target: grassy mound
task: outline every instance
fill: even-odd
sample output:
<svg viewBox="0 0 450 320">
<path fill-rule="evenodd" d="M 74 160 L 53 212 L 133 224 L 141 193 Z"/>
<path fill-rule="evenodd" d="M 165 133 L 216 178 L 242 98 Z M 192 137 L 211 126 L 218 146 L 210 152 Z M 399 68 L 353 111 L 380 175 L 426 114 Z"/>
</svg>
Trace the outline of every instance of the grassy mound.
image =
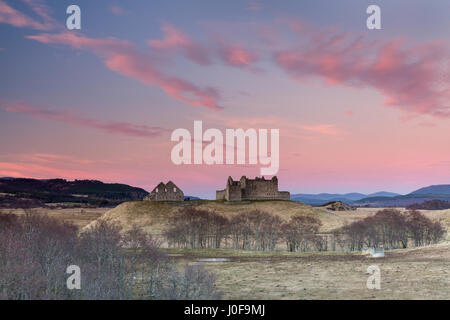
<svg viewBox="0 0 450 320">
<path fill-rule="evenodd" d="M 341 226 L 345 223 L 346 219 L 329 212 L 322 208 L 318 208 L 298 202 L 288 201 L 251 201 L 231 203 L 221 201 L 193 200 L 195 201 L 173 202 L 152 202 L 148 201 L 126 202 L 119 205 L 115 208 L 106 212 L 100 219 L 116 222 L 122 226 L 124 231 L 129 230 L 133 225 L 137 225 L 153 235 L 160 235 L 166 229 L 170 215 L 185 206 L 194 206 L 199 209 L 211 210 L 230 218 L 241 213 L 253 210 L 262 210 L 278 216 L 286 221 L 296 215 L 309 215 L 319 218 L 322 222 L 322 226 L 321 231 L 326 232 Z M 87 228 L 97 222 L 93 221 Z"/>
</svg>

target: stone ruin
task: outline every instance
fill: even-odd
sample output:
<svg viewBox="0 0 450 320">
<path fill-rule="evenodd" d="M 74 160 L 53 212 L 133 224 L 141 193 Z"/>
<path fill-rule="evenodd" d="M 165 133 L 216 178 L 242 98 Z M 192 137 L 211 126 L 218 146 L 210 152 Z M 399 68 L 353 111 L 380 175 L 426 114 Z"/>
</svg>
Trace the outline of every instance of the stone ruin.
<svg viewBox="0 0 450 320">
<path fill-rule="evenodd" d="M 238 201 L 249 200 L 290 200 L 290 193 L 286 191 L 278 191 L 278 180 L 276 176 L 267 181 L 264 177 L 252 179 L 242 176 L 239 181 L 234 181 L 230 175 L 227 181 L 226 188 L 223 190 L 216 190 L 216 200 Z"/>
<path fill-rule="evenodd" d="M 151 201 L 184 201 L 184 195 L 183 191 L 179 188 L 170 180 L 167 184 L 161 182 L 152 190 L 150 194 L 145 197 L 144 200 Z"/>
</svg>

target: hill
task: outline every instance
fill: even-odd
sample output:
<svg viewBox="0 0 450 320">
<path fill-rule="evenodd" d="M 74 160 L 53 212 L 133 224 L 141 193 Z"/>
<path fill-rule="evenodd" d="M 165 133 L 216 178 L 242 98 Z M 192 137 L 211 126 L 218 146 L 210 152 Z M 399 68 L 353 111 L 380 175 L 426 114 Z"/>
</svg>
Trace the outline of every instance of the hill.
<svg viewBox="0 0 450 320">
<path fill-rule="evenodd" d="M 354 202 L 353 205 L 357 206 L 378 207 L 404 207 L 409 206 L 415 204 L 420 204 L 426 201 L 435 200 L 450 201 L 450 195 L 428 194 L 408 194 L 408 195 L 392 197 L 381 197 L 365 198 Z"/>
<path fill-rule="evenodd" d="M 425 202 L 435 200 L 444 201 L 450 201 L 450 185 L 434 185 L 422 188 L 421 188 L 410 193 L 406 195 L 399 195 L 391 197 L 380 196 L 376 197 L 369 197 L 358 200 L 352 204 L 359 206 L 380 207 L 404 207 L 414 205 L 419 205 Z"/>
<path fill-rule="evenodd" d="M 382 192 L 378 192 L 367 195 L 367 197 L 391 197 L 400 196 L 400 194 L 391 192 L 380 191 Z"/>
<path fill-rule="evenodd" d="M 97 206 L 113 206 L 126 201 L 141 200 L 149 193 L 143 189 L 132 187 L 128 185 L 115 183 L 105 183 L 95 180 L 79 180 L 69 181 L 62 179 L 51 179 L 45 180 L 21 178 L 0 178 L 0 206 L 7 207 L 22 207 L 28 204 L 32 206 L 43 206 L 47 203 L 72 203 L 85 204 Z"/>
<path fill-rule="evenodd" d="M 106 220 L 119 223 L 124 228 L 123 231 L 130 229 L 134 224 L 142 228 L 146 231 L 154 235 L 161 235 L 167 226 L 169 216 L 184 206 L 194 206 L 200 209 L 212 210 L 225 216 L 230 217 L 247 211 L 256 210 L 262 210 L 277 215 L 285 221 L 296 215 L 310 215 L 318 218 L 323 222 L 322 231 L 329 231 L 341 226 L 345 223 L 346 219 L 333 214 L 322 208 L 318 208 L 308 205 L 292 201 L 253 201 L 234 203 L 228 203 L 223 201 L 203 200 L 192 200 L 194 201 L 174 202 L 152 202 L 148 201 L 130 202 L 123 203 L 115 208 L 108 211 L 100 218 Z M 94 220 L 87 228 L 96 223 Z"/>
<path fill-rule="evenodd" d="M 380 191 L 382 192 L 378 192 L 366 195 L 367 194 L 357 193 L 335 194 L 326 193 L 314 194 L 295 194 L 291 195 L 291 200 L 313 205 L 323 205 L 329 202 L 342 202 L 350 204 L 356 201 L 369 197 L 377 197 L 381 196 L 386 197 L 390 197 L 399 196 L 399 194 L 390 192 Z"/>
<path fill-rule="evenodd" d="M 411 194 L 433 194 L 446 195 L 450 195 L 450 185 L 431 185 L 433 186 L 424 187 L 410 193 Z"/>
<path fill-rule="evenodd" d="M 291 195 L 291 200 L 313 205 L 322 205 L 329 202 L 334 201 L 340 201 L 349 203 L 366 197 L 366 195 L 359 193 L 337 194 L 323 193 L 318 194 L 295 194 Z"/>
<path fill-rule="evenodd" d="M 338 201 L 333 201 L 320 206 L 326 208 L 327 210 L 336 211 L 345 211 L 356 210 L 356 208 L 350 206 L 342 202 Z"/>
</svg>

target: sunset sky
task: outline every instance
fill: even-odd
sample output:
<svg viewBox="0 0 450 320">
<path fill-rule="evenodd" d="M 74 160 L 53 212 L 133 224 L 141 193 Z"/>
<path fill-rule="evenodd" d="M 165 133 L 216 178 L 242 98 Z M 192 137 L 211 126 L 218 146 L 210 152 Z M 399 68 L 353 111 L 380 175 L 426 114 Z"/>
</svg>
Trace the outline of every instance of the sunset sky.
<svg viewBox="0 0 450 320">
<path fill-rule="evenodd" d="M 193 131 L 194 120 L 202 120 L 204 129 L 211 128 L 264 128 L 280 130 L 280 169 L 278 174 L 280 189 L 293 193 L 344 192 L 370 193 L 382 190 L 403 193 L 431 184 L 450 184 L 450 1 L 390 1 L 374 0 L 316 1 L 213 1 L 209 0 L 147 1 L 70 1 L 0 0 L 0 176 L 42 178 L 91 179 L 129 184 L 151 190 L 159 182 L 172 180 L 188 195 L 214 198 L 216 189 L 224 188 L 228 176 L 238 179 L 243 175 L 252 178 L 259 175 L 260 165 L 173 165 L 169 155 L 175 143 L 170 141 L 171 132 L 179 127 Z M 381 7 L 382 30 L 368 30 L 366 26 L 366 7 L 374 3 Z M 81 7 L 81 30 L 67 30 L 66 25 L 66 7 L 75 3 Z"/>
</svg>

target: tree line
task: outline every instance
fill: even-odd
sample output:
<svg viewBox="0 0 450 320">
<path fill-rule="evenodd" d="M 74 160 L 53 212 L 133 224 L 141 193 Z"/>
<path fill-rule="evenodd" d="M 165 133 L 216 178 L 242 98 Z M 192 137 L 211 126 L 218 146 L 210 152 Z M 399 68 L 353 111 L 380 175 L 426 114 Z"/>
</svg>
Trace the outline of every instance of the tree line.
<svg viewBox="0 0 450 320">
<path fill-rule="evenodd" d="M 447 201 L 435 199 L 436 200 L 428 200 L 421 203 L 417 203 L 409 205 L 406 209 L 417 210 L 441 210 L 450 209 L 450 201 Z"/>
<path fill-rule="evenodd" d="M 285 223 L 279 216 L 258 210 L 241 213 L 229 218 L 215 212 L 191 207 L 185 207 L 171 217 L 169 223 L 170 227 L 164 233 L 170 247 L 198 249 L 205 248 L 218 248 L 227 247 L 239 250 L 275 251 L 279 241 L 284 241 L 288 251 L 324 250 L 326 246 L 322 237 L 318 235 L 321 221 L 315 217 L 303 216 L 295 216 Z"/>
<path fill-rule="evenodd" d="M 320 233 L 321 222 L 318 218 L 310 216 L 293 216 L 285 223 L 279 216 L 259 210 L 254 210 L 237 214 L 229 218 L 214 211 L 199 209 L 192 207 L 184 207 L 169 218 L 169 227 L 165 230 L 164 235 L 168 242 L 169 247 L 196 249 L 215 248 L 229 248 L 241 250 L 275 251 L 278 245 L 284 243 L 287 251 L 294 252 L 319 251 L 328 251 L 330 243 L 329 239 L 333 239 L 332 251 L 338 246 L 343 250 L 355 251 L 367 247 L 402 248 L 427 245 L 440 241 L 446 232 L 443 226 L 438 222 L 433 222 L 427 217 L 417 211 L 411 210 L 403 213 L 395 209 L 386 209 L 378 211 L 374 216 L 370 216 L 342 227 L 329 234 Z"/>
<path fill-rule="evenodd" d="M 379 211 L 374 215 L 352 223 L 341 228 L 335 232 L 336 241 L 343 247 L 353 251 L 362 249 L 365 247 L 382 247 L 390 249 L 401 248 L 406 248 L 409 246 L 422 246 L 436 243 L 442 239 L 446 232 L 444 228 L 440 222 L 434 222 L 418 211 L 414 210 L 408 210 L 405 212 L 395 209 L 384 209 Z"/>
</svg>

